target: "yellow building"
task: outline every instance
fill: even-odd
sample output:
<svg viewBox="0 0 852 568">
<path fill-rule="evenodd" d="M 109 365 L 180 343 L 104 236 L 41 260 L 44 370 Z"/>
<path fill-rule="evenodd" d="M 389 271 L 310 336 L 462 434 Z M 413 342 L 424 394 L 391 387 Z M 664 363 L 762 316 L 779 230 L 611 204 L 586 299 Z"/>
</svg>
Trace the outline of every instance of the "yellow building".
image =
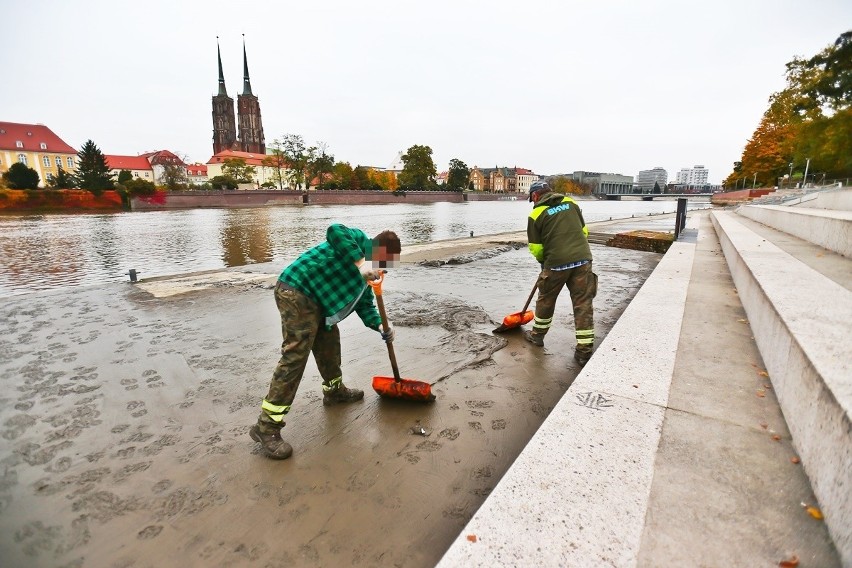
<svg viewBox="0 0 852 568">
<path fill-rule="evenodd" d="M 77 151 L 61 139 L 45 125 L 39 124 L 28 124 L 5 122 L 0 122 L 0 173 L 8 171 L 12 164 L 20 162 L 39 173 L 40 187 L 45 187 L 48 175 L 56 175 L 60 165 L 66 172 L 71 173 L 76 170 Z"/>
</svg>

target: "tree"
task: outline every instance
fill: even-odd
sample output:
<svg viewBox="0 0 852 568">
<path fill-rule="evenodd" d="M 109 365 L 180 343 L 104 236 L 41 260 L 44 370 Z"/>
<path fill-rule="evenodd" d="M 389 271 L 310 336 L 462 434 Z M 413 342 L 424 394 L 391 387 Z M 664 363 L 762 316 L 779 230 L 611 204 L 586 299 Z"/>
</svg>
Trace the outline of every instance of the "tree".
<svg viewBox="0 0 852 568">
<path fill-rule="evenodd" d="M 447 189 L 451 191 L 462 191 L 468 186 L 470 179 L 470 170 L 464 162 L 458 159 L 452 159 L 449 164 L 449 167 L 447 181 Z"/>
<path fill-rule="evenodd" d="M 279 189 L 284 189 L 286 176 L 286 170 L 288 166 L 286 158 L 282 149 L 282 145 L 280 141 L 276 139 L 271 146 L 272 152 L 263 159 L 262 164 L 265 166 L 273 169 L 273 178 Z"/>
<path fill-rule="evenodd" d="M 306 166 L 310 179 L 306 180 L 308 183 L 315 178 L 318 179 L 318 188 L 322 189 L 327 178 L 330 177 L 334 163 L 334 156 L 327 153 L 328 145 L 324 142 L 319 141 L 316 147 L 309 148 L 307 153 L 308 157 Z"/>
<path fill-rule="evenodd" d="M 156 192 L 156 188 L 153 182 L 140 178 L 135 178 L 127 181 L 124 185 L 127 191 L 131 196 L 146 195 L 152 195 Z"/>
<path fill-rule="evenodd" d="M 10 189 L 37 189 L 40 179 L 38 174 L 34 169 L 30 168 L 22 163 L 16 162 L 10 166 L 9 170 L 3 173 L 3 177 Z"/>
<path fill-rule="evenodd" d="M 348 162 L 337 162 L 332 169 L 332 179 L 337 188 L 342 189 L 350 189 L 350 187 L 353 175 L 353 169 Z"/>
<path fill-rule="evenodd" d="M 128 170 L 124 169 L 119 172 L 117 179 L 117 183 L 124 185 L 129 181 L 133 179 L 132 173 Z"/>
<path fill-rule="evenodd" d="M 48 185 L 53 188 L 60 189 L 68 189 L 76 186 L 76 181 L 73 175 L 65 171 L 62 166 L 58 166 L 58 170 L 56 175 L 48 174 Z"/>
<path fill-rule="evenodd" d="M 661 194 L 662 190 L 660 186 L 658 181 L 655 181 L 652 191 L 653 194 Z"/>
<path fill-rule="evenodd" d="M 182 164 L 169 163 L 160 165 L 162 169 L 160 180 L 165 187 L 170 190 L 175 190 L 185 187 L 187 178 L 186 169 Z"/>
<path fill-rule="evenodd" d="M 353 171 L 350 183 L 350 188 L 354 190 L 368 190 L 373 188 L 367 168 L 359 165 Z"/>
<path fill-rule="evenodd" d="M 100 195 L 104 190 L 111 189 L 113 185 L 112 175 L 103 153 L 91 139 L 86 142 L 78 153 L 78 161 L 76 175 L 80 187 L 89 191 L 96 195 Z"/>
<path fill-rule="evenodd" d="M 285 134 L 281 143 L 281 150 L 285 159 L 289 165 L 289 169 L 286 172 L 286 176 L 290 184 L 293 189 L 300 189 L 305 180 L 305 176 L 308 157 L 304 141 L 301 135 L 295 134 Z"/>
<path fill-rule="evenodd" d="M 222 176 L 230 178 L 236 183 L 251 183 L 255 172 L 255 168 L 246 164 L 245 159 L 239 158 L 228 158 L 224 160 L 222 168 Z"/>
<path fill-rule="evenodd" d="M 401 158 L 404 164 L 403 170 L 399 175 L 399 182 L 402 189 L 407 189 L 422 190 L 431 189 L 434 185 L 434 179 L 437 173 L 436 168 L 432 159 L 432 150 L 429 146 L 413 145 L 407 151 Z"/>
<path fill-rule="evenodd" d="M 236 180 L 232 176 L 226 175 L 218 175 L 220 176 L 215 176 L 209 181 L 211 188 L 224 189 L 237 189 L 238 185 Z"/>
</svg>

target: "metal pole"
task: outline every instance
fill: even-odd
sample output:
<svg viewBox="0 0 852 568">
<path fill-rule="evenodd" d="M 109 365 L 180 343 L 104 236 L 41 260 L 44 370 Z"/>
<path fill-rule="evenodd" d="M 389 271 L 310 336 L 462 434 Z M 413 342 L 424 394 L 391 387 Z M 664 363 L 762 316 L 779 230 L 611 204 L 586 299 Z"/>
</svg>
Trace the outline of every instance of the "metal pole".
<svg viewBox="0 0 852 568">
<path fill-rule="evenodd" d="M 754 175 L 753 188 L 754 189 L 756 185 L 756 174 L 757 176 L 756 172 Z"/>
<path fill-rule="evenodd" d="M 806 187 L 805 186 L 808 173 L 809 165 L 810 158 L 807 158 L 806 168 L 805 170 L 803 179 L 802 188 Z"/>
</svg>

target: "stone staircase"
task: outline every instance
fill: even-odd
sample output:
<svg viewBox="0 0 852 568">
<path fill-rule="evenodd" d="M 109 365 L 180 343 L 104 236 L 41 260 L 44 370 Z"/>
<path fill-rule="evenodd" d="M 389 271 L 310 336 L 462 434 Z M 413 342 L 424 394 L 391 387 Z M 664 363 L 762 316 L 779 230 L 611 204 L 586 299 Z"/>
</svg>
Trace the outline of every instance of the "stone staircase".
<svg viewBox="0 0 852 568">
<path fill-rule="evenodd" d="M 852 565 L 852 209 L 852 189 L 822 193 L 797 206 L 753 205 L 741 206 L 736 213 L 714 211 L 711 215 L 733 278 L 792 436 L 792 440 L 821 505 L 829 531 L 844 565 Z"/>
</svg>

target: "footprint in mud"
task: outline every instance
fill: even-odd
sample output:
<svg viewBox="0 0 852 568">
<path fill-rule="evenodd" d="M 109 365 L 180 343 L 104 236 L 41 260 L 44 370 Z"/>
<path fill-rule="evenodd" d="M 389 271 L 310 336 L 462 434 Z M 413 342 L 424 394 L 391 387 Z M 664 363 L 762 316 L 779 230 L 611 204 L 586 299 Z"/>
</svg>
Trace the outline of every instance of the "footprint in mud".
<svg viewBox="0 0 852 568">
<path fill-rule="evenodd" d="M 163 530 L 163 526 L 159 525 L 151 525 L 144 528 L 137 535 L 138 540 L 145 540 L 152 539 L 158 536 L 161 532 Z"/>
<path fill-rule="evenodd" d="M 25 525 L 15 532 L 14 537 L 15 542 L 23 545 L 23 550 L 26 555 L 32 557 L 36 556 L 41 552 L 49 552 L 54 550 L 56 546 L 56 541 L 61 538 L 61 526 L 46 526 L 40 521 L 35 521 Z"/>
<path fill-rule="evenodd" d="M 152 488 L 152 492 L 155 494 L 160 494 L 165 492 L 170 489 L 173 485 L 173 481 L 169 480 L 161 480 L 155 484 Z"/>
<path fill-rule="evenodd" d="M 497 420 L 492 420 L 491 426 L 492 430 L 502 430 L 506 428 L 506 420 L 502 419 L 495 419 Z"/>
<path fill-rule="evenodd" d="M 71 363 L 75 361 L 77 357 L 78 354 L 74 352 L 70 353 L 68 353 L 63 356 L 62 361 L 64 363 Z"/>
<path fill-rule="evenodd" d="M 415 446 L 417 450 L 430 452 L 439 450 L 443 446 L 439 442 L 426 440 L 421 442 Z"/>
<path fill-rule="evenodd" d="M 471 473 L 472 477 L 476 479 L 485 478 L 490 478 L 492 475 L 492 471 L 489 465 L 483 467 L 474 469 Z"/>
<path fill-rule="evenodd" d="M 438 434 L 438 438 L 446 438 L 452 441 L 458 438 L 460 434 L 459 430 L 454 427 L 452 428 L 448 428 L 443 430 Z"/>
<path fill-rule="evenodd" d="M 23 411 L 27 411 L 31 409 L 33 407 L 34 403 L 33 401 L 23 401 L 25 402 L 20 402 L 16 403 L 14 407 L 16 410 Z"/>
<path fill-rule="evenodd" d="M 148 470 L 153 462 L 150 461 L 149 461 L 126 465 L 113 475 L 114 481 L 119 482 L 123 481 L 132 475 L 139 472 Z"/>
<path fill-rule="evenodd" d="M 158 388 L 166 385 L 162 382 L 162 377 L 154 370 L 145 370 L 142 375 L 145 379 L 148 388 Z"/>
<path fill-rule="evenodd" d="M 480 422 L 469 422 L 468 424 L 471 429 L 481 432 L 484 431 Z"/>
<path fill-rule="evenodd" d="M 125 390 L 128 391 L 134 390 L 138 388 L 138 381 L 133 378 L 126 378 L 120 380 L 120 384 L 125 387 Z"/>
<path fill-rule="evenodd" d="M 420 457 L 414 454 L 406 454 L 402 457 L 411 464 L 416 464 L 420 461 Z"/>
<path fill-rule="evenodd" d="M 30 415 L 21 414 L 12 417 L 5 422 L 6 429 L 0 432 L 0 436 L 5 439 L 10 440 L 14 440 L 21 436 L 25 432 L 36 423 L 36 419 Z"/>
<path fill-rule="evenodd" d="M 365 491 L 376 485 L 377 478 L 373 477 L 362 478 L 361 479 L 357 473 L 349 477 L 346 488 L 348 492 Z"/>
<path fill-rule="evenodd" d="M 136 450 L 135 446 L 131 446 L 126 448 L 121 449 L 116 452 L 115 456 L 121 459 L 127 459 L 131 458 L 135 454 Z"/>
<path fill-rule="evenodd" d="M 485 409 L 492 408 L 494 404 L 494 401 L 466 401 L 465 403 L 468 407 L 472 409 Z"/>
<path fill-rule="evenodd" d="M 129 424 L 120 424 L 122 425 L 118 425 L 114 426 L 111 430 L 111 433 L 115 433 L 116 434 L 121 433 L 127 430 L 130 426 Z"/>
<path fill-rule="evenodd" d="M 470 411 L 471 416 L 478 417 L 482 417 L 484 416 L 484 412 L 478 411 Z"/>
<path fill-rule="evenodd" d="M 127 404 L 127 409 L 133 417 L 139 417 L 144 416 L 147 412 L 144 401 L 132 401 Z"/>
<path fill-rule="evenodd" d="M 130 341 L 120 341 L 116 343 L 116 347 L 115 352 L 117 353 L 121 353 L 134 346 L 134 342 Z"/>
<path fill-rule="evenodd" d="M 100 451 L 102 452 L 97 452 L 85 455 L 85 459 L 90 463 L 94 463 L 97 462 L 104 457 L 105 453 L 106 452 Z"/>
<path fill-rule="evenodd" d="M 62 457 L 55 462 L 49 465 L 44 469 L 47 471 L 53 473 L 61 473 L 66 471 L 71 468 L 72 462 L 71 458 L 67 457 Z"/>
<path fill-rule="evenodd" d="M 467 516 L 467 508 L 463 506 L 459 505 L 443 511 L 442 513 L 443 517 L 447 518 L 458 519 L 465 519 Z"/>
<path fill-rule="evenodd" d="M 459 410 L 460 407 L 456 404 L 454 402 L 450 407 L 449 406 L 450 410 Z"/>
</svg>

